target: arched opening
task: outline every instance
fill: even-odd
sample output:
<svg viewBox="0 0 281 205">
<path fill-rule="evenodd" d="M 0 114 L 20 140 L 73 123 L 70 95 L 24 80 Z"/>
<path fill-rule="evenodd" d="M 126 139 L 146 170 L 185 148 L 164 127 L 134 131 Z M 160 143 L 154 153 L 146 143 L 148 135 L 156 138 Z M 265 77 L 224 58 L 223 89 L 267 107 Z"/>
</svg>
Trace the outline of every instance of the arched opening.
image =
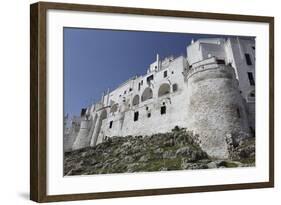
<svg viewBox="0 0 281 205">
<path fill-rule="evenodd" d="M 140 99 L 139 95 L 135 95 L 133 99 L 132 104 L 134 106 L 139 104 L 139 97 Z"/>
<path fill-rule="evenodd" d="M 118 103 L 117 103 L 113 105 L 112 105 L 110 109 L 110 113 L 114 113 L 115 112 L 118 110 Z"/>
<path fill-rule="evenodd" d="M 146 87 L 142 94 L 141 99 L 143 103 L 145 101 L 152 98 L 153 96 L 153 92 L 151 88 L 147 87 L 147 89 Z"/>
<path fill-rule="evenodd" d="M 170 85 L 167 83 L 162 84 L 159 88 L 158 93 L 158 97 L 161 97 L 162 96 L 170 93 Z"/>
</svg>

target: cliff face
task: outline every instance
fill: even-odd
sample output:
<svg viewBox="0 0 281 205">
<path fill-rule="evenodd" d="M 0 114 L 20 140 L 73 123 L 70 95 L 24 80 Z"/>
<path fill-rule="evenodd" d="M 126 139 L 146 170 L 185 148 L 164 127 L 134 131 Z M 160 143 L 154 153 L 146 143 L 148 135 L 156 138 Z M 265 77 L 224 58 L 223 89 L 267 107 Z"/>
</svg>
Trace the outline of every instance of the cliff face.
<svg viewBox="0 0 281 205">
<path fill-rule="evenodd" d="M 242 139 L 238 142 L 233 144 L 233 140 L 229 146 L 231 158 L 222 160 L 212 158 L 205 153 L 196 142 L 199 136 L 195 136 L 190 132 L 176 127 L 171 132 L 163 134 L 156 134 L 149 136 L 139 136 L 113 137 L 102 143 L 94 147 L 90 147 L 65 153 L 64 160 L 64 175 L 82 175 L 99 174 L 116 173 L 137 172 L 160 171 L 176 170 L 217 168 L 230 167 L 236 167 L 255 166 L 255 151 L 254 146 L 255 142 L 254 138 Z"/>
</svg>

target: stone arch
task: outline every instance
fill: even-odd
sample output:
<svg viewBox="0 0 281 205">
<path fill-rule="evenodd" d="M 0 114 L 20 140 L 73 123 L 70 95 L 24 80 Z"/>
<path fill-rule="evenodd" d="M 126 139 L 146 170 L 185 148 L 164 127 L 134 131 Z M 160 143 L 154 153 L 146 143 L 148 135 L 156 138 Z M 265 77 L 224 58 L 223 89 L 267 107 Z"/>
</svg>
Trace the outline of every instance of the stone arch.
<svg viewBox="0 0 281 205">
<path fill-rule="evenodd" d="M 160 85 L 158 92 L 158 97 L 161 97 L 162 96 L 170 93 L 170 85 L 168 83 L 164 83 Z"/>
<path fill-rule="evenodd" d="M 139 95 L 135 95 L 133 98 L 132 103 L 133 107 L 134 105 L 138 105 L 140 100 L 139 97 L 140 99 Z"/>
<path fill-rule="evenodd" d="M 145 88 L 145 89 L 142 94 L 141 99 L 143 103 L 145 101 L 152 98 L 153 96 L 153 92 L 151 88 L 149 87 Z"/>
<path fill-rule="evenodd" d="M 116 103 L 112 105 L 110 109 L 110 113 L 113 113 L 117 111 L 118 109 L 118 103 Z"/>
<path fill-rule="evenodd" d="M 102 125 L 102 121 L 107 118 L 107 112 L 104 108 L 104 110 L 102 110 L 97 120 L 95 127 L 93 136 L 91 142 L 91 146 L 95 146 L 97 142 L 99 134 L 100 134 L 101 129 Z"/>
</svg>

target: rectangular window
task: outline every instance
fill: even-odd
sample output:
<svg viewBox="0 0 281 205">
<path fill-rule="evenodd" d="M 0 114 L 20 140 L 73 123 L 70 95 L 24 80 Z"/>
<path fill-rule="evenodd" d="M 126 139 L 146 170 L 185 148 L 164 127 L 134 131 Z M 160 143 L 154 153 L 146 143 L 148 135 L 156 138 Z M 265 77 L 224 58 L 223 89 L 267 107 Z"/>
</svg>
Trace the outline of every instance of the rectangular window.
<svg viewBox="0 0 281 205">
<path fill-rule="evenodd" d="M 87 109 L 86 108 L 82 108 L 81 111 L 81 117 L 85 116 Z"/>
<path fill-rule="evenodd" d="M 137 121 L 139 116 L 139 112 L 135 112 L 134 115 L 134 121 Z"/>
<path fill-rule="evenodd" d="M 251 86 L 252 84 L 254 87 L 255 83 L 254 77 L 252 72 L 248 72 L 248 78 Z"/>
<path fill-rule="evenodd" d="M 176 92 L 178 89 L 178 85 L 177 84 L 173 84 L 172 86 L 173 90 L 173 92 Z"/>
<path fill-rule="evenodd" d="M 163 77 L 166 78 L 167 76 L 167 71 L 164 71 L 163 73 Z"/>
<path fill-rule="evenodd" d="M 251 54 L 245 53 L 245 57 L 247 65 L 252 65 L 252 61 L 250 55 Z"/>
<path fill-rule="evenodd" d="M 140 92 L 141 83 L 138 83 L 138 89 Z"/>
<path fill-rule="evenodd" d="M 161 108 L 161 112 L 160 110 L 161 115 L 166 114 L 166 106 L 162 106 Z"/>
<path fill-rule="evenodd" d="M 113 121 L 110 121 L 109 127 L 111 130 L 113 123 Z"/>
<path fill-rule="evenodd" d="M 150 81 L 152 81 L 154 78 L 152 74 L 151 76 L 147 77 L 147 82 L 149 85 Z"/>
<path fill-rule="evenodd" d="M 151 113 L 149 112 L 147 115 L 148 119 L 149 118 L 151 117 Z"/>
</svg>

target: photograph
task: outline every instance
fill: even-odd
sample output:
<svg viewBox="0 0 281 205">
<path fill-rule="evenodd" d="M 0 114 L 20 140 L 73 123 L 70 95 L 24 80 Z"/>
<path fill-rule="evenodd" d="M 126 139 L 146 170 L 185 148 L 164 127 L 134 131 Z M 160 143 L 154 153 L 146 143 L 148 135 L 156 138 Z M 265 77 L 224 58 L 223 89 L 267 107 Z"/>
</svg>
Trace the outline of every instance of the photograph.
<svg viewBox="0 0 281 205">
<path fill-rule="evenodd" d="M 256 146 L 255 131 L 255 91 L 256 37 L 213 34 L 164 32 L 131 30 L 123 30 L 69 27 L 63 27 L 63 169 L 63 176 L 71 176 L 149 172 L 187 171 L 193 171 L 205 169 L 245 169 L 256 165 L 255 150 Z"/>
</svg>

